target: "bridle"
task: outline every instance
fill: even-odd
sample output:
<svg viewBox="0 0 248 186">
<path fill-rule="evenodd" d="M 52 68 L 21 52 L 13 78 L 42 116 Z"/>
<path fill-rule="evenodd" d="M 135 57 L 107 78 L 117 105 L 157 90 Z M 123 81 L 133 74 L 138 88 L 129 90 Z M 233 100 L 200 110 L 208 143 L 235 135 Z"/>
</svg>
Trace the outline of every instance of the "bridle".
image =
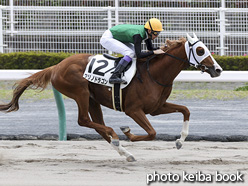
<svg viewBox="0 0 248 186">
<path fill-rule="evenodd" d="M 196 42 L 192 44 L 189 42 L 188 41 L 189 50 L 189 54 L 187 55 L 189 59 L 186 60 L 170 54 L 169 53 L 165 53 L 161 55 L 166 55 L 183 62 L 188 64 L 188 66 L 194 66 L 196 68 L 200 68 L 202 72 L 203 72 L 208 69 L 206 66 L 201 64 L 196 58 L 193 51 L 193 46 L 197 43 L 201 41 L 200 40 L 196 41 Z M 156 57 L 158 56 L 156 55 L 154 55 L 152 56 L 146 60 L 147 67 L 147 71 L 150 78 L 159 85 L 165 87 L 172 87 L 172 84 L 163 84 L 154 79 L 150 73 L 149 69 L 149 65 L 150 61 L 151 60 Z M 191 62 L 190 61 L 191 53 L 193 57 L 197 63 L 198 64 L 195 64 Z M 204 67 L 204 69 L 201 68 Z"/>
</svg>

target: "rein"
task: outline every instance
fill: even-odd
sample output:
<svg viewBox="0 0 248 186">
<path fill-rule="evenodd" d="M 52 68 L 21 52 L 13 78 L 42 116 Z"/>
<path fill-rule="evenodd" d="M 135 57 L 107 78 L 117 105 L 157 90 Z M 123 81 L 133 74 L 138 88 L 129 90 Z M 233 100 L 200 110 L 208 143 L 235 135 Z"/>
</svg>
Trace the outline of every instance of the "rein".
<svg viewBox="0 0 248 186">
<path fill-rule="evenodd" d="M 163 84 L 154 79 L 150 73 L 149 68 L 149 64 L 150 60 L 151 60 L 156 57 L 158 56 L 156 55 L 151 56 L 153 57 L 148 58 L 146 62 L 147 66 L 147 71 L 149 75 L 150 78 L 159 85 L 165 87 L 172 87 L 172 84 Z M 162 54 L 165 55 L 167 55 L 173 58 L 178 60 L 189 64 L 190 65 L 192 64 L 188 61 L 183 59 L 167 53 Z"/>
</svg>

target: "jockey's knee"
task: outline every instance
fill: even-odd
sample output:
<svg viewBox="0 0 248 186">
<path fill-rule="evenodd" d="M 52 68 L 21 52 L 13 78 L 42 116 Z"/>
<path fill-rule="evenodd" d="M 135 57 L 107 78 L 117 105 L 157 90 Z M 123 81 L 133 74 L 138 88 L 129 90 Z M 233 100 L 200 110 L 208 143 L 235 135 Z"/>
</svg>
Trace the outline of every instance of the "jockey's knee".
<svg viewBox="0 0 248 186">
<path fill-rule="evenodd" d="M 106 46 L 105 45 L 107 41 L 108 40 L 104 37 L 101 37 L 100 39 L 100 43 L 102 46 Z"/>
<path fill-rule="evenodd" d="M 107 43 L 111 41 L 109 41 L 112 37 L 112 35 L 110 31 L 108 30 L 106 30 L 100 39 L 100 44 L 106 48 L 106 46 L 109 44 Z"/>
<path fill-rule="evenodd" d="M 152 130 L 154 131 L 148 133 L 149 139 L 150 140 L 154 140 L 156 136 L 156 131 Z"/>
<path fill-rule="evenodd" d="M 135 52 L 133 51 L 129 51 L 126 55 L 130 57 L 130 58 L 134 58 L 135 56 Z"/>
</svg>

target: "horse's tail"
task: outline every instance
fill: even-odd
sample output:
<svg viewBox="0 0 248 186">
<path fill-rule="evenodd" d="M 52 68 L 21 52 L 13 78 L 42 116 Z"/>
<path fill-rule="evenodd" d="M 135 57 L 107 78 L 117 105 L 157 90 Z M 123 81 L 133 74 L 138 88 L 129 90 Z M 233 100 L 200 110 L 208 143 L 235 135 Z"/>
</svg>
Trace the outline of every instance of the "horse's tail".
<svg viewBox="0 0 248 186">
<path fill-rule="evenodd" d="M 43 90 L 46 88 L 51 79 L 52 71 L 54 66 L 51 66 L 28 77 L 20 81 L 15 84 L 15 88 L 13 92 L 13 96 L 11 102 L 7 104 L 0 105 L 0 111 L 11 112 L 13 111 L 17 111 L 19 108 L 19 104 L 18 102 L 20 97 L 27 88 L 29 87 L 33 89 L 41 88 Z"/>
</svg>

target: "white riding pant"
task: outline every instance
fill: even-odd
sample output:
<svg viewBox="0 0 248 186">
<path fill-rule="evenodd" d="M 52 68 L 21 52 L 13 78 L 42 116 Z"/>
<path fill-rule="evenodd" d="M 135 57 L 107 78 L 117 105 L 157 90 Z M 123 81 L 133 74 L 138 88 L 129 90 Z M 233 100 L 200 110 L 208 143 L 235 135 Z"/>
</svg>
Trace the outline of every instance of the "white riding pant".
<svg viewBox="0 0 248 186">
<path fill-rule="evenodd" d="M 110 30 L 106 30 L 102 36 L 100 40 L 100 44 L 105 48 L 113 52 L 122 54 L 123 56 L 127 56 L 126 55 L 132 58 L 136 57 L 135 56 L 135 52 L 134 45 L 131 43 L 123 43 L 113 38 L 113 36 Z"/>
</svg>

